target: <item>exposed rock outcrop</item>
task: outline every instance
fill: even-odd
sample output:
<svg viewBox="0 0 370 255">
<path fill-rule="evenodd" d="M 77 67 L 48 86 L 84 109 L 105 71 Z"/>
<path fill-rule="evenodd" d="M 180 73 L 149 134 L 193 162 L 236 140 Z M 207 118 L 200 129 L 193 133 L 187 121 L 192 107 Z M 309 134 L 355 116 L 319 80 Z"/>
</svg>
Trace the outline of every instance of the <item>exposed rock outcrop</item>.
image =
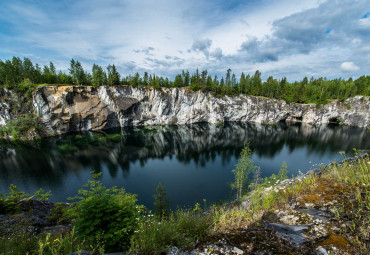
<svg viewBox="0 0 370 255">
<path fill-rule="evenodd" d="M 20 97 L 15 93 L 5 88 L 0 88 L 0 126 L 2 126 L 6 124 L 9 120 L 16 118 L 17 114 L 17 111 L 13 108 L 20 108 L 20 103 L 23 99 Z"/>
<path fill-rule="evenodd" d="M 115 86 L 102 86 L 97 88 L 89 86 L 46 86 L 38 88 L 33 98 L 33 108 L 39 115 L 46 129 L 46 134 L 63 134 L 71 131 L 94 130 L 128 126 L 178 124 L 188 124 L 201 122 L 218 123 L 226 121 L 254 122 L 259 123 L 275 123 L 281 121 L 300 121 L 311 124 L 321 124 L 331 122 L 337 122 L 341 124 L 363 127 L 370 126 L 370 102 L 368 97 L 357 96 L 342 102 L 335 101 L 319 108 L 312 104 L 285 103 L 285 101 L 252 96 L 241 95 L 232 97 L 227 96 L 220 98 L 215 97 L 209 92 L 198 91 L 194 92 L 186 88 L 167 88 L 157 89 L 145 87 Z M 9 106 L 3 99 L 0 105 L 0 125 L 4 125 L 9 120 L 16 117 L 9 114 Z"/>
</svg>

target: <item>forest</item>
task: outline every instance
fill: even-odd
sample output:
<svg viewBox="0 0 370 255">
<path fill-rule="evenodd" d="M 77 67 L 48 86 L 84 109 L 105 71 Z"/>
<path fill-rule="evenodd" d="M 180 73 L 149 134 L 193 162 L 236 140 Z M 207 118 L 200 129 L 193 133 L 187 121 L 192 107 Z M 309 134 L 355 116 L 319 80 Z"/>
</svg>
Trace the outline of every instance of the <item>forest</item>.
<svg viewBox="0 0 370 255">
<path fill-rule="evenodd" d="M 332 100 L 337 99 L 342 101 L 350 97 L 357 95 L 370 96 L 370 75 L 364 75 L 356 79 L 349 78 L 347 80 L 340 78 L 329 80 L 324 77 L 316 78 L 309 78 L 305 77 L 300 81 L 288 82 L 287 78 L 277 79 L 269 76 L 266 81 L 262 81 L 261 76 L 261 72 L 257 70 L 254 74 L 246 74 L 243 72 L 238 79 L 231 69 L 228 69 L 224 77 L 211 76 L 206 70 L 201 71 L 197 70 L 191 74 L 188 70 L 184 70 L 175 76 L 174 80 L 146 72 L 142 76 L 138 73 L 133 75 L 123 76 L 120 75 L 115 65 L 108 65 L 106 69 L 98 65 L 93 64 L 91 72 L 86 71 L 78 60 L 71 59 L 68 73 L 60 71 L 58 73 L 55 66 L 52 62 L 42 67 L 38 64 L 34 65 L 29 58 L 24 58 L 14 57 L 10 60 L 0 60 L 0 86 L 4 86 L 11 89 L 16 89 L 25 93 L 31 93 L 33 88 L 40 84 L 71 85 L 91 85 L 96 87 L 104 85 L 112 86 L 117 85 L 144 86 L 159 88 L 186 87 L 194 91 L 199 90 L 212 92 L 214 96 L 221 97 L 226 95 L 233 96 L 241 94 L 265 97 L 284 100 L 288 102 L 325 104 Z"/>
</svg>

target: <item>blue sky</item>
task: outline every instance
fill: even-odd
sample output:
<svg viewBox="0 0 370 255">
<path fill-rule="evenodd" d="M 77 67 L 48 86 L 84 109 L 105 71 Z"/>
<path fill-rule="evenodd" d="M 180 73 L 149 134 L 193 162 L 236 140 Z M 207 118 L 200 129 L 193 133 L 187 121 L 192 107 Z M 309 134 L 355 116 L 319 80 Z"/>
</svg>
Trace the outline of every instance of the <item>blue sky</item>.
<svg viewBox="0 0 370 255">
<path fill-rule="evenodd" d="M 290 80 L 301 79 L 305 76 L 325 76 L 329 78 L 342 77 L 357 77 L 363 74 L 370 74 L 370 5 L 368 0 L 243 0 L 216 0 L 212 1 L 200 0 L 94 0 L 0 0 L 0 60 L 10 59 L 12 56 L 27 57 L 42 65 L 53 61 L 58 70 L 67 70 L 71 58 L 78 59 L 88 71 L 94 63 L 104 66 L 114 63 L 123 75 L 146 71 L 171 77 L 183 69 L 206 69 L 212 74 L 223 75 L 229 67 L 238 75 L 242 72 L 251 73 L 258 69 L 262 72 L 264 78 L 270 75 L 279 78 L 286 76 Z"/>
</svg>

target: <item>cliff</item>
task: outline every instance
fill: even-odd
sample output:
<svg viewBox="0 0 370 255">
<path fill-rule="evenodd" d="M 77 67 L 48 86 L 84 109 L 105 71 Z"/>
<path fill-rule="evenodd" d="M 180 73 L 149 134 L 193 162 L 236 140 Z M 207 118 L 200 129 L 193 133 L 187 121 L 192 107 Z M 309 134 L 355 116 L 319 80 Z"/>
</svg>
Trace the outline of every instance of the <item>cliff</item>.
<svg viewBox="0 0 370 255">
<path fill-rule="evenodd" d="M 117 127 L 147 125 L 188 124 L 201 122 L 216 123 L 227 121 L 254 122 L 259 123 L 275 123 L 281 121 L 299 121 L 310 124 L 322 124 L 330 122 L 337 122 L 341 124 L 363 127 L 370 127 L 370 102 L 368 97 L 357 96 L 342 102 L 334 101 L 319 108 L 313 104 L 286 103 L 285 101 L 252 96 L 241 95 L 232 97 L 226 96 L 222 98 L 213 97 L 211 93 L 200 91 L 194 92 L 184 88 L 166 88 L 158 89 L 143 87 L 115 86 L 103 86 L 96 88 L 89 86 L 47 86 L 38 88 L 33 97 L 33 108 L 38 114 L 47 134 L 61 134 L 72 131 L 95 130 Z M 17 117 L 10 114 L 8 107 L 5 101 L 0 104 L 0 125 L 4 125 L 7 121 Z"/>
</svg>

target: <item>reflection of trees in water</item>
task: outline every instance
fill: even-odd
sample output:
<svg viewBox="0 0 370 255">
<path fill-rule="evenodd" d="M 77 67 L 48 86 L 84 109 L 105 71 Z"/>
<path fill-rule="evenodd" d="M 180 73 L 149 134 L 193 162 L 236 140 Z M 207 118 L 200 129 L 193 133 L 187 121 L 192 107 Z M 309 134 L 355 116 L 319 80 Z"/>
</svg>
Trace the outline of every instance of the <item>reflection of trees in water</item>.
<svg viewBox="0 0 370 255">
<path fill-rule="evenodd" d="M 234 157 L 238 157 L 241 150 L 248 141 L 255 154 L 261 157 L 273 158 L 285 145 L 291 151 L 306 146 L 308 153 L 319 153 L 344 151 L 351 153 L 353 147 L 364 148 L 369 144 L 369 132 L 365 129 L 343 126 L 322 126 L 314 127 L 306 125 L 289 125 L 284 124 L 272 125 L 266 125 L 247 123 L 225 123 L 223 127 L 207 124 L 201 124 L 178 126 L 169 126 L 134 128 L 101 132 L 67 135 L 57 139 L 49 139 L 40 143 L 31 145 L 8 145 L 0 147 L 0 178 L 5 179 L 15 176 L 34 179 L 38 182 L 59 183 L 64 173 L 68 171 L 78 171 L 82 169 L 91 169 L 101 170 L 105 165 L 112 177 L 117 177 L 120 168 L 124 176 L 128 174 L 131 164 L 138 163 L 143 167 L 150 158 L 162 159 L 168 156 L 175 155 L 178 161 L 188 164 L 193 161 L 197 165 L 203 166 L 208 162 L 214 162 L 218 156 L 225 165 Z"/>
</svg>

